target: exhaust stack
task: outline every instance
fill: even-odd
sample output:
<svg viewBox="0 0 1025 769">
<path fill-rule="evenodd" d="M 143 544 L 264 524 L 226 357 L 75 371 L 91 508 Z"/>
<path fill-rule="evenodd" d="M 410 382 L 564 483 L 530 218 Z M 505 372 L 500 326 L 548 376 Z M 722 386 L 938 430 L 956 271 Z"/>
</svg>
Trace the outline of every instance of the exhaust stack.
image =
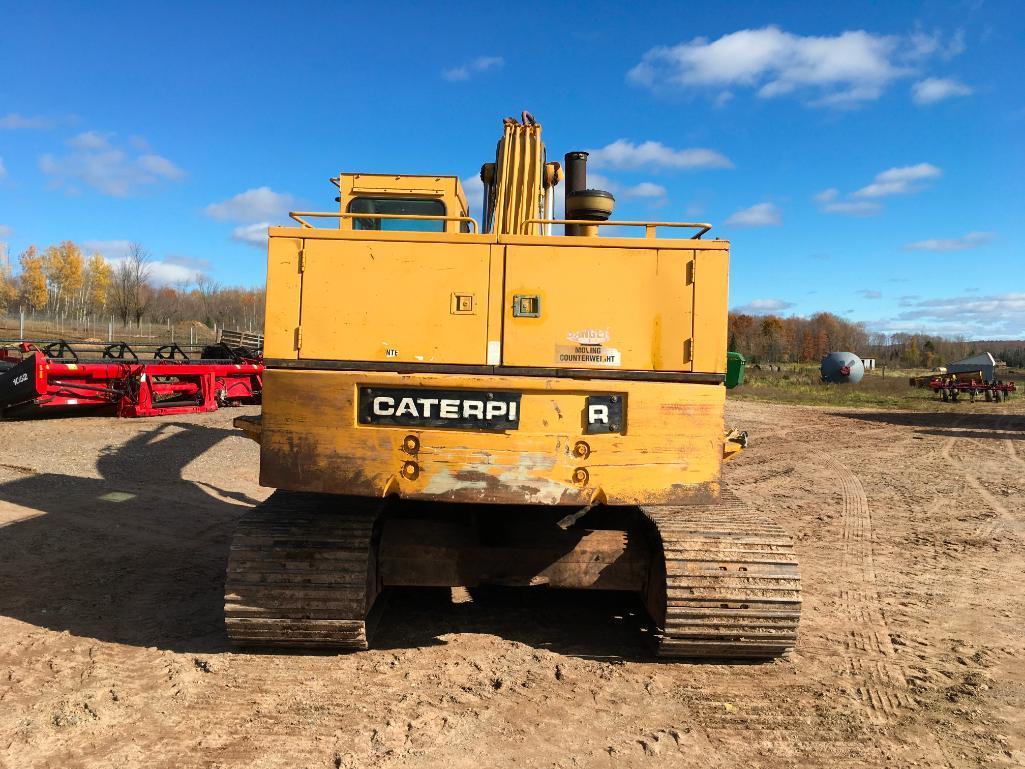
<svg viewBox="0 0 1025 769">
<path fill-rule="evenodd" d="M 586 168 L 588 153 L 583 151 L 572 151 L 564 156 L 566 180 L 565 187 L 565 218 L 570 219 L 577 219 L 595 221 L 606 221 L 610 217 L 614 207 L 615 200 L 612 194 L 604 190 L 587 189 Z M 565 225 L 566 236 L 594 236 L 598 234 L 598 227 L 585 225 Z"/>
</svg>

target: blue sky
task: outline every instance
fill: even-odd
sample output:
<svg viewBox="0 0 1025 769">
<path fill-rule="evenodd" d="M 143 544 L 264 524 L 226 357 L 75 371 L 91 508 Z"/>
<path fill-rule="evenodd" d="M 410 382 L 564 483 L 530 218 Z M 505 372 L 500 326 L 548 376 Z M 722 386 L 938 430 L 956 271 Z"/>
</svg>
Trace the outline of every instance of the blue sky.
<svg viewBox="0 0 1025 769">
<path fill-rule="evenodd" d="M 502 117 L 528 109 L 542 122 L 551 158 L 576 148 L 592 150 L 591 173 L 617 195 L 617 217 L 708 221 L 732 243 L 731 304 L 736 309 L 804 314 L 828 309 L 883 331 L 925 331 L 972 337 L 1025 337 L 1025 5 L 1019 2 L 630 4 L 608 3 L 431 4 L 91 3 L 0 2 L 0 235 L 14 256 L 26 246 L 72 238 L 116 258 L 125 241 L 140 241 L 158 261 L 155 276 L 173 282 L 201 270 L 224 284 L 254 285 L 264 282 L 263 222 L 285 223 L 288 208 L 332 209 L 334 189 L 326 180 L 340 170 L 457 174 L 470 180 L 493 153 Z"/>
</svg>

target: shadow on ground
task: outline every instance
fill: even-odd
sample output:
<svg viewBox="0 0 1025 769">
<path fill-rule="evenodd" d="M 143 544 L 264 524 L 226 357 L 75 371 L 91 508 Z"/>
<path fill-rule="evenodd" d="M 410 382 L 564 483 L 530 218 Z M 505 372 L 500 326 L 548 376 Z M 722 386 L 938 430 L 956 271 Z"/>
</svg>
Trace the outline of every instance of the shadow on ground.
<svg viewBox="0 0 1025 769">
<path fill-rule="evenodd" d="M 221 617 L 224 565 L 234 521 L 255 499 L 182 480 L 183 468 L 227 437 L 238 434 L 233 430 L 186 423 L 163 422 L 104 452 L 96 463 L 101 479 L 43 473 L 0 484 L 0 501 L 24 507 L 24 518 L 0 528 L 0 613 L 43 627 L 107 641 L 183 651 L 212 651 L 226 645 Z"/>
<path fill-rule="evenodd" d="M 568 655 L 597 659 L 644 659 L 652 656 L 642 634 L 645 618 L 639 597 L 626 593 L 580 590 L 552 590 L 544 587 L 526 588 L 487 587 L 468 590 L 463 599 L 454 600 L 449 588 L 390 588 L 384 596 L 385 604 L 373 641 L 374 648 L 397 649 L 445 644 L 445 635 L 456 633 L 489 635 Z"/>
<path fill-rule="evenodd" d="M 238 518 L 258 500 L 222 489 L 214 483 L 183 480 L 182 470 L 237 431 L 183 422 L 162 422 L 101 454 L 96 464 L 101 479 L 26 471 L 23 478 L 0 484 L 0 502 L 24 507 L 22 518 L 0 528 L 0 614 L 42 627 L 106 641 L 190 653 L 211 653 L 229 649 L 223 623 L 224 573 L 232 531 Z M 568 654 L 602 658 L 645 657 L 646 649 L 638 632 L 640 603 L 629 595 L 583 591 L 553 591 L 527 588 L 474 590 L 473 601 L 453 602 L 449 590 L 390 590 L 377 627 L 374 647 L 398 649 L 445 643 L 444 635 L 456 632 L 492 635 Z"/>
<path fill-rule="evenodd" d="M 918 433 L 946 437 L 1025 440 L 1025 415 L 971 412 L 972 404 L 966 403 L 957 405 L 966 409 L 960 412 L 868 411 L 847 411 L 831 412 L 831 416 L 860 421 L 918 428 Z"/>
</svg>

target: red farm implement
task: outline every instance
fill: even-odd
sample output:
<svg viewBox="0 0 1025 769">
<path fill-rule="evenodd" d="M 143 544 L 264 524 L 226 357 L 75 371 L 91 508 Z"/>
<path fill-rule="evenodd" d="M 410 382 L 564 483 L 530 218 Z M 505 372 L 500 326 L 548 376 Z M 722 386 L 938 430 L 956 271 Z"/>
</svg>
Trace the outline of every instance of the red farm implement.
<svg viewBox="0 0 1025 769">
<path fill-rule="evenodd" d="M 126 417 L 153 416 L 214 411 L 220 406 L 260 403 L 263 365 L 260 352 L 249 347 L 233 346 L 225 341 L 193 352 L 192 356 L 176 344 L 133 348 L 125 343 L 105 344 L 71 343 L 61 340 L 47 343 L 18 342 L 0 346 L 0 416 L 20 417 L 102 410 Z"/>
<path fill-rule="evenodd" d="M 1016 392 L 1016 386 L 1013 381 L 1005 382 L 999 380 L 989 381 L 972 379 L 966 380 L 958 376 L 936 376 L 929 380 L 928 386 L 933 392 L 941 395 L 944 401 L 956 402 L 964 396 L 974 403 L 977 397 L 982 397 L 987 401 L 999 402 L 1008 399 L 1012 393 Z"/>
</svg>

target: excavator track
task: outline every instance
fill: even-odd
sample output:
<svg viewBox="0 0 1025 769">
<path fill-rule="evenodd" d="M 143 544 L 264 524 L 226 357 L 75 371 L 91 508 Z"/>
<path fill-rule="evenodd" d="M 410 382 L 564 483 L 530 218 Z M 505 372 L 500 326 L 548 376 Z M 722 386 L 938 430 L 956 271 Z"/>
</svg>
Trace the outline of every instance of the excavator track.
<svg viewBox="0 0 1025 769">
<path fill-rule="evenodd" d="M 656 653 L 660 656 L 684 658 L 761 659 L 777 657 L 793 649 L 800 615 L 800 576 L 792 538 L 774 522 L 747 509 L 743 503 L 725 493 L 723 501 L 713 505 L 641 508 L 654 530 L 656 544 L 645 602 L 655 624 Z"/>
<path fill-rule="evenodd" d="M 319 647 L 355 650 L 368 649 L 367 618 L 378 592 L 374 535 L 374 525 L 383 505 L 380 499 L 278 491 L 240 519 L 231 545 L 225 585 L 225 620 L 230 643 L 239 646 Z"/>
</svg>

